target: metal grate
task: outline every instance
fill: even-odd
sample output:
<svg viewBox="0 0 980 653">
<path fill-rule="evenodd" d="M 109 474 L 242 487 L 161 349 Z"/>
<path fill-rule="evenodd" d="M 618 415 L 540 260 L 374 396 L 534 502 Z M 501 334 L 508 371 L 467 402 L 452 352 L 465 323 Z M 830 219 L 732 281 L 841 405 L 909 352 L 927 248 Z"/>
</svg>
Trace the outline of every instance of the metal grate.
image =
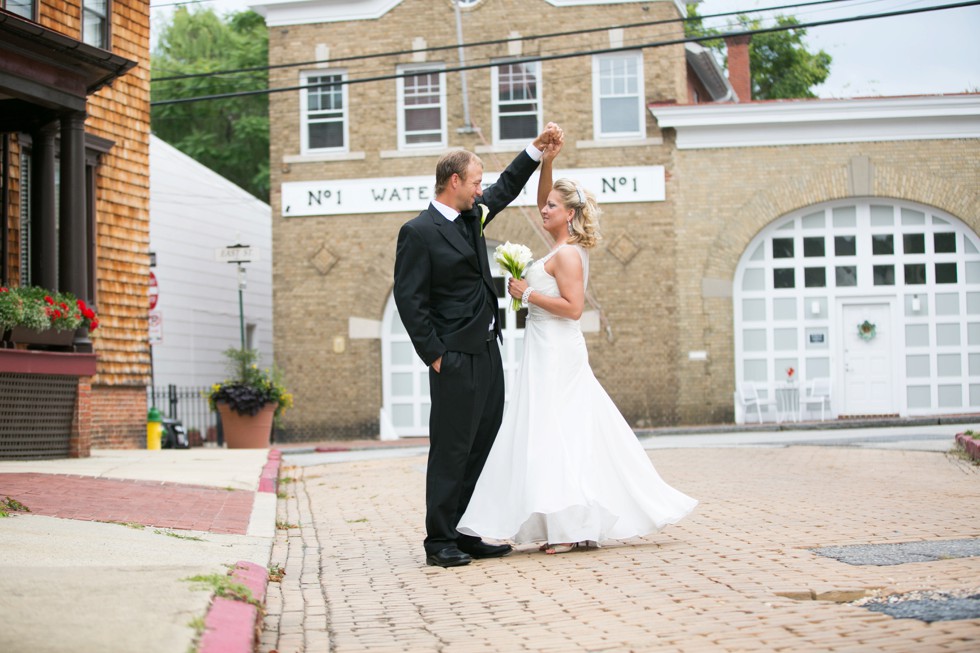
<svg viewBox="0 0 980 653">
<path fill-rule="evenodd" d="M 69 456 L 69 441 L 77 394 L 78 378 L 73 376 L 0 373 L 0 459 L 64 458 Z"/>
</svg>

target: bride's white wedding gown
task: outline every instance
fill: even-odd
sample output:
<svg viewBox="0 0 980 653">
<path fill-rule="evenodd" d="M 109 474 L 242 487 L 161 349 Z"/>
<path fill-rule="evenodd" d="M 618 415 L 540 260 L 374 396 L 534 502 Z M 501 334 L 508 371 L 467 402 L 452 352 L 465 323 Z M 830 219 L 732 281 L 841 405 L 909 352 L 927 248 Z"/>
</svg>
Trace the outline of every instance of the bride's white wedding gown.
<svg viewBox="0 0 980 653">
<path fill-rule="evenodd" d="M 524 334 L 524 356 L 503 422 L 458 530 L 467 534 L 521 543 L 536 542 L 558 543 L 619 540 L 652 533 L 685 517 L 699 502 L 664 483 L 630 427 L 592 373 L 579 321 L 557 317 L 531 304 Z M 542 294 L 559 296 L 557 281 L 545 271 L 545 263 L 558 249 L 530 265 L 525 275 L 529 285 Z M 561 245 L 573 247 L 581 254 L 585 284 L 588 278 L 588 252 L 577 245 Z"/>
</svg>

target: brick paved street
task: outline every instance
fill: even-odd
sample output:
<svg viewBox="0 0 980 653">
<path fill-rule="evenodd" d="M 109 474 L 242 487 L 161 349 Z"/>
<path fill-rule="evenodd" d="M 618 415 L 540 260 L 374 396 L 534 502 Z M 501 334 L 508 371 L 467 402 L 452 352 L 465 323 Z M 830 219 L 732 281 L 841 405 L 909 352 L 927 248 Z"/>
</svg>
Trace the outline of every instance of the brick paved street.
<svg viewBox="0 0 980 653">
<path fill-rule="evenodd" d="M 270 561 L 287 569 L 282 584 L 270 584 L 261 653 L 307 651 L 604 651 L 980 651 L 980 619 L 931 623 L 894 618 L 831 599 L 854 598 L 876 588 L 891 592 L 980 588 L 980 557 L 886 566 L 853 566 L 807 551 L 811 547 L 980 537 L 980 470 L 953 456 L 931 452 L 799 446 L 779 448 L 673 449 L 649 452 L 662 476 L 674 486 L 702 501 L 694 515 L 656 535 L 594 549 L 549 557 L 528 546 L 508 557 L 448 570 L 425 566 L 422 546 L 424 456 L 318 465 L 284 468 L 283 475 L 299 479 L 281 486 L 288 498 L 279 500 L 278 529 Z"/>
</svg>

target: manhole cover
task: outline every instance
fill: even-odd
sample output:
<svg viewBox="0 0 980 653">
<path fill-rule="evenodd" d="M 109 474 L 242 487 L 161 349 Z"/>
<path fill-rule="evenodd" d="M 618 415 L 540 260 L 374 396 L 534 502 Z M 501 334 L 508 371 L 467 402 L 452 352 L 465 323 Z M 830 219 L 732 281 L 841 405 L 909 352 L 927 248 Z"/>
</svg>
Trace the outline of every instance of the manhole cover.
<svg viewBox="0 0 980 653">
<path fill-rule="evenodd" d="M 948 559 L 980 556 L 980 538 L 938 541 L 838 546 L 824 547 L 811 549 L 814 553 L 853 565 L 874 565 L 878 566 L 895 565 L 916 562 L 927 562 Z"/>
</svg>

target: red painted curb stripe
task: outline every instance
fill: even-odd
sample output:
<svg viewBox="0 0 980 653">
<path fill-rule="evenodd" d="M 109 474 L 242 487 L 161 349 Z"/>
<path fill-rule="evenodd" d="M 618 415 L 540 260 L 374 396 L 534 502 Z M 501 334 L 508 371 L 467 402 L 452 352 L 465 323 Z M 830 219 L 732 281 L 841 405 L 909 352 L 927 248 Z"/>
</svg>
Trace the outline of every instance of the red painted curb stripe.
<svg viewBox="0 0 980 653">
<path fill-rule="evenodd" d="M 281 464 L 281 451 L 272 448 L 269 453 L 267 462 L 260 475 L 258 491 L 275 493 L 277 490 L 277 482 L 280 464 Z"/>
<path fill-rule="evenodd" d="M 213 602 L 205 620 L 205 630 L 198 647 L 198 653 L 252 653 L 254 649 L 255 627 L 259 613 L 255 606 L 239 601 L 218 597 Z"/>
<path fill-rule="evenodd" d="M 254 649 L 260 614 L 257 608 L 252 604 L 216 596 L 205 619 L 205 630 L 198 647 L 198 653 L 252 653 Z M 268 580 L 268 570 L 251 562 L 241 561 L 236 564 L 231 573 L 233 580 L 248 587 L 257 603 L 264 605 Z"/>
</svg>

